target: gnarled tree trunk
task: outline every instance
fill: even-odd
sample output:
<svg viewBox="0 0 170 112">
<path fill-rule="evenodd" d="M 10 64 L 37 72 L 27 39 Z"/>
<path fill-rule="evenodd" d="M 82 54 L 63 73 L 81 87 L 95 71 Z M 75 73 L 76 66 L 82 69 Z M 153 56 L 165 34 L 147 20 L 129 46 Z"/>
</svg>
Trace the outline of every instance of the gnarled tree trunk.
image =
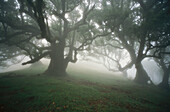
<svg viewBox="0 0 170 112">
<path fill-rule="evenodd" d="M 136 76 L 134 80 L 136 83 L 145 84 L 149 83 L 148 82 L 149 80 L 152 84 L 152 82 L 149 77 L 147 73 L 143 67 L 142 62 L 143 59 L 145 58 L 143 53 L 145 46 L 146 38 L 143 38 L 146 36 L 143 36 L 144 35 L 148 34 L 144 30 L 142 37 L 139 38 L 141 38 L 138 54 L 136 60 L 135 67 L 137 71 L 136 72 Z"/>
<path fill-rule="evenodd" d="M 59 76 L 65 76 L 66 74 L 66 70 L 68 63 L 65 63 L 64 58 L 64 48 L 65 44 L 64 42 L 61 42 L 57 43 L 51 43 L 51 48 L 50 59 L 51 57 L 50 63 L 48 67 L 48 68 L 45 73 L 46 75 Z"/>
<path fill-rule="evenodd" d="M 170 70 L 170 66 L 169 64 L 168 68 L 163 68 L 164 70 L 163 69 L 164 73 L 162 81 L 158 86 L 165 89 L 169 89 L 169 78 Z"/>
<path fill-rule="evenodd" d="M 136 82 L 142 84 L 147 84 L 149 80 L 150 81 L 151 81 L 147 73 L 143 67 L 142 63 L 140 62 L 136 63 L 135 66 L 137 71 L 136 72 L 136 76 L 134 80 Z"/>
</svg>

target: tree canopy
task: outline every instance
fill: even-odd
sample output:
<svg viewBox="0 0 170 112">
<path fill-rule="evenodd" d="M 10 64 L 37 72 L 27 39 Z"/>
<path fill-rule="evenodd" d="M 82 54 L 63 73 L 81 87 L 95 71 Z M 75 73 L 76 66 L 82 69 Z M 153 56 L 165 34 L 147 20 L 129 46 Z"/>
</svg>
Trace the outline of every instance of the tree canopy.
<svg viewBox="0 0 170 112">
<path fill-rule="evenodd" d="M 0 42 L 1 46 L 0 53 L 0 65 L 2 66 L 7 65 L 7 60 L 16 63 L 19 61 L 12 61 L 18 56 L 25 56 L 29 56 L 30 60 L 22 64 L 24 65 L 34 63 L 43 58 L 48 58 L 51 60 L 47 70 L 46 70 L 45 74 L 52 75 L 64 75 L 69 62 L 75 63 L 78 59 L 77 56 L 79 52 L 81 56 L 83 51 L 87 51 L 87 55 L 100 58 L 102 60 L 102 64 L 111 71 L 120 71 L 125 72 L 134 65 L 137 71 L 136 74 L 135 81 L 141 83 L 146 84 L 150 79 L 142 64 L 142 60 L 146 58 L 155 58 L 159 64 L 164 62 L 170 54 L 168 48 L 170 45 L 170 4 L 169 0 L 12 0 L 0 0 Z M 42 40 L 47 42 L 43 44 Z M 166 67 L 168 66 L 166 62 Z M 22 57 L 19 59 L 22 60 Z"/>
</svg>

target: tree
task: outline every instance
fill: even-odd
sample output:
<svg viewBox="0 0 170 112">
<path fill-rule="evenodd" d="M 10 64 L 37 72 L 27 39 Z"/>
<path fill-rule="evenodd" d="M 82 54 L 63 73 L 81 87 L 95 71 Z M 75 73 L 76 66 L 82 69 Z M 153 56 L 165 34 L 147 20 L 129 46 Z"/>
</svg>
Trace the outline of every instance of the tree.
<svg viewBox="0 0 170 112">
<path fill-rule="evenodd" d="M 136 73 L 135 81 L 141 83 L 146 83 L 148 79 L 146 72 L 143 70 L 141 62 L 144 58 L 148 57 L 161 58 L 161 49 L 163 49 L 170 45 L 169 31 L 167 30 L 169 26 L 169 19 L 168 19 L 170 16 L 168 15 L 167 14 L 168 1 L 156 1 L 158 0 L 149 1 L 137 0 L 140 5 L 141 8 L 140 9 L 141 16 L 140 21 L 141 19 L 141 25 L 137 28 L 139 28 L 137 34 L 136 34 L 138 38 L 139 43 L 140 43 L 136 61 L 135 66 L 137 70 L 137 75 Z"/>
<path fill-rule="evenodd" d="M 17 0 L 13 2 L 13 11 L 7 9 L 7 7 L 4 9 L 5 15 L 1 14 L 0 20 L 1 24 L 4 24 L 9 27 L 14 33 L 10 34 L 9 30 L 5 31 L 5 28 L 1 29 L 6 32 L 1 39 L 0 43 L 4 43 L 9 46 L 9 42 L 24 51 L 25 55 L 29 56 L 31 60 L 22 64 L 24 65 L 36 62 L 45 57 L 47 57 L 51 59 L 49 66 L 45 73 L 49 75 L 62 75 L 66 74 L 66 69 L 69 62 L 77 62 L 77 57 L 78 51 L 86 50 L 87 48 L 92 42 L 96 38 L 106 34 L 100 33 L 102 34 L 94 35 L 92 33 L 93 29 L 95 28 L 93 22 L 90 22 L 90 18 L 88 18 L 89 14 L 92 12 L 95 7 L 94 3 L 92 1 L 72 0 L 52 0 L 48 1 L 44 0 Z M 48 43 L 48 45 L 44 46 L 37 45 L 35 41 L 38 40 L 45 39 Z M 3 4 L 7 4 L 11 8 L 10 1 L 3 1 Z M 19 40 L 15 43 L 16 39 Z M 14 17 L 11 15 L 16 15 Z"/>
<path fill-rule="evenodd" d="M 114 36 L 111 37 L 109 41 L 114 41 L 119 43 L 119 48 L 123 48 L 127 50 L 130 56 L 131 60 L 131 62 L 127 64 L 128 65 L 122 68 L 126 69 L 130 67 L 131 67 L 134 63 L 137 70 L 136 74 L 135 81 L 136 82 L 143 84 L 147 84 L 147 83 L 150 79 L 142 65 L 141 61 L 147 57 L 149 57 L 160 58 L 161 52 L 160 54 L 161 49 L 165 48 L 170 45 L 169 36 L 169 16 L 167 16 L 167 7 L 168 1 L 161 2 L 156 0 L 151 1 L 147 1 L 137 0 L 138 2 L 133 1 L 129 0 L 123 0 L 119 1 L 113 0 L 103 0 L 102 7 L 103 5 L 103 9 L 101 9 L 101 14 L 104 14 L 103 18 L 99 19 L 98 22 L 101 26 L 110 30 L 113 32 Z M 114 44 L 111 46 L 115 46 Z"/>
<path fill-rule="evenodd" d="M 129 64 L 131 60 L 128 52 L 121 46 L 120 45 L 119 40 L 117 44 L 115 41 L 116 40 L 111 40 L 115 37 L 111 37 L 114 35 L 112 34 L 110 35 L 108 35 L 108 36 L 96 39 L 92 45 L 90 46 L 92 46 L 90 51 L 88 52 L 88 56 L 93 57 L 98 59 L 98 61 L 96 60 L 95 62 L 102 64 L 110 71 L 115 72 L 122 72 L 125 77 L 127 77 L 127 69 L 130 68 L 126 66 L 128 65 L 129 66 L 132 64 Z"/>
<path fill-rule="evenodd" d="M 0 2 L 0 21 L 1 19 L 0 26 L 0 49 L 0 66 L 3 67 L 7 67 L 11 65 L 11 64 L 15 64 L 20 62 L 24 57 L 24 52 L 20 49 L 18 47 L 14 46 L 13 45 L 11 41 L 13 40 L 16 45 L 18 45 L 17 42 L 17 38 L 15 38 L 15 42 L 13 38 L 13 37 L 17 37 L 16 36 L 23 33 L 24 32 L 14 32 L 11 27 L 10 27 L 3 21 L 1 20 L 4 20 L 8 18 L 8 21 L 14 21 L 18 22 L 17 13 L 15 12 L 16 8 L 16 6 L 15 1 L 8 1 L 8 3 L 2 0 Z M 9 18 L 11 16 L 14 18 Z M 21 56 L 22 57 L 20 57 L 17 56 Z M 17 58 L 15 57 L 19 57 L 18 58 Z"/>
<path fill-rule="evenodd" d="M 168 47 L 165 49 L 163 49 L 161 57 L 162 55 L 162 58 L 160 59 L 155 59 L 155 60 L 160 68 L 162 68 L 163 72 L 164 72 L 163 76 L 162 81 L 158 86 L 165 89 L 169 89 L 169 83 L 170 69 L 170 54 L 169 56 L 170 52 L 170 48 Z"/>
<path fill-rule="evenodd" d="M 107 30 L 112 32 L 111 36 L 103 40 L 104 42 L 105 43 L 101 46 L 109 46 L 110 48 L 111 49 L 107 49 L 109 53 L 113 53 L 115 55 L 112 55 L 113 57 L 107 54 L 101 54 L 104 55 L 112 60 L 117 63 L 117 70 L 124 71 L 128 70 L 127 69 L 132 67 L 136 62 L 137 57 L 136 55 L 139 44 L 137 40 L 137 38 L 135 34 L 135 28 L 139 26 L 139 24 L 136 16 L 137 16 L 138 7 L 134 7 L 136 6 L 135 2 L 134 2 L 130 0 L 123 0 L 119 1 L 115 0 L 103 0 L 101 6 L 102 4 L 103 8 L 97 12 L 102 15 L 102 18 L 98 19 L 97 22 L 100 26 Z M 121 58 L 120 56 L 116 56 L 120 58 L 118 59 L 117 57 L 116 61 L 114 56 L 118 55 L 118 52 L 116 55 L 115 49 L 119 49 L 120 50 L 127 51 L 130 57 L 130 61 L 123 66 L 122 66 L 120 62 Z M 124 59 L 127 60 L 129 59 Z"/>
</svg>

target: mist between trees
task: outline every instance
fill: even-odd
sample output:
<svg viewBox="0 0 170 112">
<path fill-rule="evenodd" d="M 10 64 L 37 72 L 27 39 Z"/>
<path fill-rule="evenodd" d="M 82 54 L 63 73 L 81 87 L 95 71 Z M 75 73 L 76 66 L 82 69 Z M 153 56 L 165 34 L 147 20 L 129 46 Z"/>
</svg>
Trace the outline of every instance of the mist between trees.
<svg viewBox="0 0 170 112">
<path fill-rule="evenodd" d="M 28 61 L 22 63 L 22 65 L 32 64 L 43 58 L 51 59 L 48 67 L 44 74 L 47 75 L 60 76 L 67 75 L 66 70 L 68 63 L 75 63 L 78 59 L 91 60 L 104 65 L 109 71 L 118 72 L 122 72 L 126 77 L 127 70 L 134 66 L 136 70 L 134 81 L 141 84 L 148 84 L 149 81 L 152 85 L 152 81 L 143 66 L 142 61 L 146 58 L 155 62 L 163 72 L 163 81 L 158 85 L 167 89 L 169 86 L 168 82 L 170 71 L 170 0 L 0 0 L 0 65 L 4 67 L 21 62 L 25 57 L 29 57 Z"/>
</svg>

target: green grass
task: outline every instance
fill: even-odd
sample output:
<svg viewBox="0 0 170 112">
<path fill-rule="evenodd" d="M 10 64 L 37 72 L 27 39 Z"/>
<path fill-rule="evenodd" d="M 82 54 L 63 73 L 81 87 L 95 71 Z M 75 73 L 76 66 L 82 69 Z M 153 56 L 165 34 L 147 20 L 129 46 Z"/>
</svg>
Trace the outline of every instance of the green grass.
<svg viewBox="0 0 170 112">
<path fill-rule="evenodd" d="M 90 70 L 76 67 L 68 67 L 68 77 L 55 77 L 39 76 L 36 74 L 42 73 L 47 67 L 42 67 L 40 68 L 29 68 L 23 70 L 15 71 L 16 75 L 8 75 L 9 73 L 0 74 L 0 112 L 168 112 L 170 109 L 170 94 L 166 91 L 155 87 L 149 86 L 144 86 L 136 84 L 120 76 L 115 75 L 107 73 L 102 73 L 94 70 Z"/>
</svg>

